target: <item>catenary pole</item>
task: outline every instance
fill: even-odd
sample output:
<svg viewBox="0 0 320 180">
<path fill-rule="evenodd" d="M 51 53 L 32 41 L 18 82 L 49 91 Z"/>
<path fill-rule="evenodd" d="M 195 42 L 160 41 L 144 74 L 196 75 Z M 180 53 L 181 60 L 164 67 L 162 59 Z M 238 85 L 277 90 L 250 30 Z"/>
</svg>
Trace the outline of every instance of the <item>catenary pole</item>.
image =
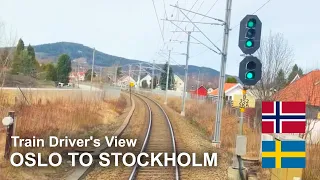
<svg viewBox="0 0 320 180">
<path fill-rule="evenodd" d="M 95 47 L 93 50 L 93 57 L 92 64 L 91 77 L 91 85 L 90 90 L 92 90 L 93 81 L 94 69 L 95 53 Z"/>
<path fill-rule="evenodd" d="M 218 97 L 216 115 L 216 120 L 214 133 L 212 136 L 212 143 L 216 146 L 220 147 L 220 135 L 222 115 L 223 101 L 224 88 L 225 78 L 225 73 L 227 57 L 228 43 L 229 38 L 230 26 L 231 10 L 232 0 L 227 0 L 226 4 L 225 21 L 224 29 L 223 42 L 222 52 L 221 59 L 220 75 L 219 84 Z"/>
<path fill-rule="evenodd" d="M 138 83 L 138 89 L 140 89 L 140 85 L 141 85 L 140 81 L 141 75 L 141 63 L 139 63 L 139 69 L 138 80 L 137 85 Z"/>
<path fill-rule="evenodd" d="M 117 83 L 117 77 L 118 65 L 116 65 L 115 68 L 114 81 L 115 87 Z"/>
<path fill-rule="evenodd" d="M 155 64 L 155 60 L 153 60 L 152 73 L 151 86 L 150 85 L 151 89 L 151 92 L 153 92 L 154 87 L 153 83 L 154 85 L 154 70 Z"/>
<path fill-rule="evenodd" d="M 197 104 L 199 101 L 199 91 L 200 81 L 199 76 L 200 78 L 200 68 L 198 71 L 198 75 L 197 88 Z"/>
<path fill-rule="evenodd" d="M 77 79 L 78 89 L 79 87 L 80 76 L 79 69 L 79 62 L 77 60 L 77 67 L 78 65 L 77 70 Z"/>
<path fill-rule="evenodd" d="M 167 69 L 166 85 L 165 100 L 164 104 L 167 104 L 168 88 L 169 78 L 170 62 L 171 50 L 169 50 L 168 64 Z"/>
<path fill-rule="evenodd" d="M 185 74 L 185 78 L 183 95 L 182 107 L 181 116 L 185 116 L 185 108 L 186 94 L 187 88 L 188 72 L 188 66 L 189 54 L 190 38 L 191 32 L 188 32 L 188 37 L 187 50 L 186 59 Z"/>
</svg>

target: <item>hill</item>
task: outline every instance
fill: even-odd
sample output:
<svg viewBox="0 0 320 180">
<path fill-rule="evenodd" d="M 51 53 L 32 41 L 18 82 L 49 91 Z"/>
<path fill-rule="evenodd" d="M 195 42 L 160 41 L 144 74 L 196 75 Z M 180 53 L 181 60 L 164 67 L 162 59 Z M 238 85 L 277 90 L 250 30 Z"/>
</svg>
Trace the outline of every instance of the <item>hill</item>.
<svg viewBox="0 0 320 180">
<path fill-rule="evenodd" d="M 83 57 L 88 60 L 87 61 L 90 65 L 92 62 L 92 56 L 93 48 L 88 47 L 81 44 L 76 43 L 64 42 L 56 42 L 58 43 L 54 43 L 38 45 L 34 46 L 35 51 L 38 59 L 48 59 L 57 60 L 58 56 L 64 53 L 68 54 L 71 58 L 71 59 L 75 59 Z M 126 65 L 125 64 L 140 62 L 141 61 L 127 59 L 125 58 L 109 55 L 102 52 L 96 50 L 95 53 L 95 64 L 98 66 L 111 66 L 114 64 Z"/>
<path fill-rule="evenodd" d="M 59 55 L 65 53 L 69 55 L 72 59 L 85 58 L 88 64 L 92 64 L 92 55 L 93 49 L 89 47 L 85 46 L 81 44 L 68 42 L 56 42 L 58 43 L 43 44 L 34 46 L 37 58 L 46 61 L 49 59 L 56 61 Z M 143 61 L 128 59 L 121 57 L 113 56 L 96 50 L 95 57 L 95 64 L 98 66 L 111 66 L 115 64 L 124 65 L 132 63 L 138 63 Z M 199 69 L 202 74 L 208 78 L 215 77 L 219 76 L 219 72 L 213 69 L 205 67 L 201 67 L 190 65 L 188 69 L 189 74 L 198 74 Z M 184 76 L 184 66 L 173 65 L 172 67 L 175 73 L 180 76 Z"/>
</svg>

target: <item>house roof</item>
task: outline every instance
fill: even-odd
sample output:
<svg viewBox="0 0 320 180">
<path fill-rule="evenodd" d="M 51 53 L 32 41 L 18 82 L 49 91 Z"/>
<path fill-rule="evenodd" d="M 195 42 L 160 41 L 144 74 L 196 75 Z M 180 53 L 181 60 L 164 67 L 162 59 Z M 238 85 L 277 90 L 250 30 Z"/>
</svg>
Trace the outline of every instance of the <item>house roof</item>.
<svg viewBox="0 0 320 180">
<path fill-rule="evenodd" d="M 306 101 L 307 104 L 314 106 L 320 106 L 320 70 L 314 70 L 295 81 L 290 84 L 283 89 L 276 93 L 274 98 L 277 100 L 286 101 Z"/>
<path fill-rule="evenodd" d="M 120 78 L 119 77 L 118 82 L 126 82 L 131 81 L 136 82 L 132 77 L 128 76 L 124 76 Z"/>
<path fill-rule="evenodd" d="M 145 74 L 141 76 L 141 80 L 139 81 L 141 81 L 148 77 L 148 76 L 151 77 L 149 74 Z"/>
<path fill-rule="evenodd" d="M 195 93 L 196 93 L 197 90 L 202 89 L 206 90 L 207 92 L 207 90 L 202 84 L 198 89 L 189 91 Z"/>
<path fill-rule="evenodd" d="M 233 88 L 240 83 L 225 83 L 224 88 L 224 92 L 225 92 Z M 218 94 L 218 88 L 214 90 L 207 95 L 216 96 L 218 95 Z"/>
<path fill-rule="evenodd" d="M 296 75 L 290 83 L 290 84 L 299 79 L 300 79 L 300 78 L 299 74 L 296 74 Z"/>
<path fill-rule="evenodd" d="M 183 83 L 183 81 L 178 75 L 174 74 L 174 77 L 175 81 L 182 81 Z"/>
<path fill-rule="evenodd" d="M 80 73 L 76 72 L 72 72 L 71 71 L 70 76 L 77 76 L 79 74 L 81 76 L 85 75 L 85 72 L 78 72 Z"/>
</svg>

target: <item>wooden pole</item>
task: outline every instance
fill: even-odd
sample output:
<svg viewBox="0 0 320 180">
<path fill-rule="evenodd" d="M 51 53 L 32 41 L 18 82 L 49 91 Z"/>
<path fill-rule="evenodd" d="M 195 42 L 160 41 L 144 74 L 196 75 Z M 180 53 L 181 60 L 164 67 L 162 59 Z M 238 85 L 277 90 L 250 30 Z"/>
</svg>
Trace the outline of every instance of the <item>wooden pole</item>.
<svg viewBox="0 0 320 180">
<path fill-rule="evenodd" d="M 4 157 L 7 161 L 9 159 L 11 151 L 12 141 L 11 136 L 13 135 L 15 124 L 15 117 L 14 119 L 15 112 L 13 111 L 9 111 L 8 116 L 12 117 L 13 119 L 13 124 L 12 124 L 7 127 L 6 139 L 5 150 Z"/>
</svg>

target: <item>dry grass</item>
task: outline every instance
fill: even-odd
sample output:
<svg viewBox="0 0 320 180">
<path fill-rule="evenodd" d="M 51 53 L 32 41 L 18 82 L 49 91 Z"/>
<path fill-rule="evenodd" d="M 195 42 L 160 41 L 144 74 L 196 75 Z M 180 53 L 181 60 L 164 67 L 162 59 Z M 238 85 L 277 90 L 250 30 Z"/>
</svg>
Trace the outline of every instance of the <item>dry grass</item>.
<svg viewBox="0 0 320 180">
<path fill-rule="evenodd" d="M 85 93 L 80 91 L 72 92 L 74 91 L 31 91 L 23 91 L 30 105 L 27 105 L 23 99 L 24 97 L 18 96 L 20 92 L 12 91 L 3 91 L 0 95 L 0 113 L 1 117 L 5 116 L 9 110 L 15 110 L 17 119 L 16 130 L 16 135 L 22 138 L 31 138 L 33 137 L 46 139 L 50 136 L 55 136 L 62 137 L 67 136 L 70 138 L 79 138 L 84 137 L 88 134 L 89 130 L 100 125 L 114 123 L 115 117 L 122 113 L 126 106 L 126 101 L 122 96 L 119 100 L 107 101 L 103 101 L 100 95 L 95 92 L 91 93 L 89 92 Z M 41 148 L 35 148 L 17 147 L 12 149 L 12 152 L 19 152 L 23 153 L 30 152 L 41 153 L 44 159 L 52 152 L 61 152 L 65 150 L 70 150 L 70 148 L 51 148 L 47 147 Z M 0 170 L 4 173 L 0 173 L 0 179 L 8 179 L 16 176 L 17 172 L 17 169 L 10 167 L 10 165 L 1 158 L 0 161 Z M 0 147 L 4 147 L 5 141 L 5 133 L 1 124 L 0 133 Z M 0 148 L 0 154 L 3 158 L 4 148 Z M 18 101 L 13 98 L 17 96 Z M 28 177 L 24 175 L 21 179 Z M 20 172 L 24 174 L 26 172 Z"/>
<path fill-rule="evenodd" d="M 186 103 L 186 118 L 190 120 L 193 123 L 201 129 L 209 136 L 211 136 L 215 125 L 215 114 L 216 108 L 213 104 L 203 103 L 197 104 L 197 102 L 193 100 L 188 100 Z M 221 144 L 222 148 L 231 153 L 233 153 L 235 145 L 236 140 L 235 138 L 238 131 L 238 127 L 237 118 L 235 115 L 229 113 L 227 109 L 224 109 L 223 114 L 223 118 L 221 128 Z M 306 159 L 307 166 L 303 173 L 303 179 L 310 180 L 320 180 L 320 144 L 315 145 L 308 145 L 307 148 L 307 161 Z M 245 122 L 243 127 L 244 133 L 247 137 L 247 153 L 246 157 L 250 157 L 255 158 L 259 157 L 260 149 L 260 143 L 261 139 L 260 134 L 255 131 L 251 130 Z M 181 102 L 180 98 L 168 98 L 168 106 L 172 109 L 179 113 L 181 112 Z M 270 169 L 260 169 L 263 179 L 270 179 Z M 164 99 L 160 96 L 154 96 L 154 98 L 160 101 Z"/>
<path fill-rule="evenodd" d="M 198 103 L 193 100 L 188 100 L 186 103 L 186 118 L 196 125 L 205 132 L 208 136 L 212 135 L 215 124 L 215 116 L 216 108 L 214 104 L 208 103 Z M 221 138 L 222 144 L 221 142 L 222 147 L 232 153 L 235 146 L 236 136 L 239 131 L 238 120 L 236 116 L 229 111 L 231 110 L 224 108 L 222 117 L 221 134 Z M 246 155 L 253 157 L 258 157 L 259 152 L 260 138 L 257 132 L 254 131 L 249 128 L 246 123 L 244 123 L 243 130 L 248 139 L 248 143 L 247 148 L 248 154 Z M 181 112 L 181 101 L 177 98 L 168 98 L 168 106 L 175 110 L 177 112 Z M 162 98 L 158 96 L 157 99 Z"/>
<path fill-rule="evenodd" d="M 303 175 L 303 179 L 308 180 L 319 180 L 320 178 L 320 144 L 315 144 L 317 145 L 308 146 L 307 148 L 307 152 L 306 169 L 304 169 Z"/>
</svg>

